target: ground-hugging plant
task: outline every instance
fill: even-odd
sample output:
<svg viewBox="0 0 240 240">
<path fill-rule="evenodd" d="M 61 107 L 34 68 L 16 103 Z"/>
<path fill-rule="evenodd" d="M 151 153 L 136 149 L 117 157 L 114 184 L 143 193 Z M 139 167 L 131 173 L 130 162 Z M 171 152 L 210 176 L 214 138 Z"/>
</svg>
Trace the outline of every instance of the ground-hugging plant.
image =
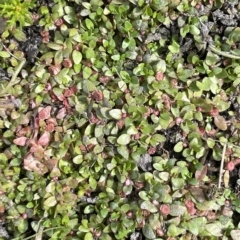
<svg viewBox="0 0 240 240">
<path fill-rule="evenodd" d="M 10 35 L 4 42 L 0 54 L 3 69 L 12 74 L 12 82 L 3 78 L 2 87 L 7 86 L 1 96 L 0 104 L 9 103 L 0 120 L 0 218 L 12 239 L 27 239 L 33 237 L 52 240 L 63 239 L 69 240 L 162 239 L 227 239 L 231 236 L 235 240 L 239 230 L 237 219 L 240 211 L 238 173 L 240 104 L 239 91 L 240 75 L 239 60 L 227 54 L 233 50 L 237 55 L 239 44 L 239 29 L 231 27 L 239 20 L 233 15 L 226 24 L 232 25 L 225 28 L 220 22 L 225 20 L 221 16 L 237 7 L 234 1 L 223 6 L 223 1 L 155 0 L 149 1 L 139 0 L 86 1 L 74 0 L 41 0 L 41 7 L 35 10 L 39 16 L 40 35 L 42 39 L 38 57 L 30 66 L 26 53 Z M 211 18 L 216 22 L 215 27 L 208 32 L 215 43 L 207 49 L 201 31 Z M 22 101 L 20 108 L 11 103 L 19 97 Z M 25 38 L 30 38 L 28 31 L 24 28 Z"/>
<path fill-rule="evenodd" d="M 36 5 L 36 0 L 8 0 L 10 1 L 1 0 L 0 3 L 0 16 L 4 17 L 6 20 L 6 28 L 8 29 L 12 29 L 18 26 L 21 30 L 23 28 L 22 27 L 31 25 L 33 22 L 32 15 L 30 11 L 32 9 L 37 6 Z"/>
</svg>

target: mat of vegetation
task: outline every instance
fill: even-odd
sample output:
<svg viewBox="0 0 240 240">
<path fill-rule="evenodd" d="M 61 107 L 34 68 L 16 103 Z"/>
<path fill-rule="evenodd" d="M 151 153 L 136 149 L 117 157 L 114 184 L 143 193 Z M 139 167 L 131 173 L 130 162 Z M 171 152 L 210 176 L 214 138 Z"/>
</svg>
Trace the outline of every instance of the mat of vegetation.
<svg viewBox="0 0 240 240">
<path fill-rule="evenodd" d="M 238 0 L 105 0 L 84 1 L 80 0 L 0 0 L 0 28 L 1 32 L 0 53 L 0 239 L 36 239 L 109 240 L 178 239 L 182 240 L 199 239 L 240 239 L 240 94 L 240 5 Z"/>
</svg>

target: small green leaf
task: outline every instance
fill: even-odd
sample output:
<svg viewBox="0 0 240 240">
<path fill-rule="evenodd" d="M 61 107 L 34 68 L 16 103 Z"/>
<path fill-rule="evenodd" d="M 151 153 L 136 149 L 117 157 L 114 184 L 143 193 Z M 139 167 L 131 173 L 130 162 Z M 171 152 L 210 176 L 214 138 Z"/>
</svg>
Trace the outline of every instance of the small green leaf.
<svg viewBox="0 0 240 240">
<path fill-rule="evenodd" d="M 173 41 L 173 42 L 169 47 L 168 45 L 168 49 L 169 49 L 171 53 L 179 53 L 180 46 L 179 45 L 177 42 Z"/>
<path fill-rule="evenodd" d="M 200 34 L 200 30 L 194 25 L 190 25 L 190 29 L 189 29 L 191 34 L 195 35 L 193 36 L 198 36 Z"/>
<path fill-rule="evenodd" d="M 124 28 L 127 32 L 131 30 L 132 29 L 132 25 L 129 21 L 125 21 L 124 24 Z"/>
<path fill-rule="evenodd" d="M 81 225 L 79 228 L 79 231 L 82 232 L 89 232 L 91 230 L 89 228 Z"/>
<path fill-rule="evenodd" d="M 240 230 L 231 230 L 230 234 L 233 240 L 239 240 L 240 238 Z"/>
<path fill-rule="evenodd" d="M 196 83 L 197 87 L 201 90 L 205 91 L 209 91 L 212 83 L 210 79 L 211 78 L 205 77 L 202 82 L 198 81 Z"/>
<path fill-rule="evenodd" d="M 90 13 L 91 12 L 87 9 L 83 9 L 80 13 L 81 16 L 85 17 L 89 15 Z"/>
<path fill-rule="evenodd" d="M 109 111 L 109 115 L 115 119 L 118 120 L 122 119 L 122 111 L 119 109 L 113 109 Z"/>
<path fill-rule="evenodd" d="M 149 200 L 148 194 L 144 191 L 140 191 L 139 194 L 140 198 L 144 200 Z"/>
<path fill-rule="evenodd" d="M 168 181 L 169 179 L 169 175 L 171 175 L 167 172 L 160 172 L 159 174 L 159 178 L 160 178 L 165 181 Z"/>
<path fill-rule="evenodd" d="M 74 50 L 72 54 L 73 61 L 75 64 L 79 64 L 82 60 L 82 53 L 76 50 Z"/>
<path fill-rule="evenodd" d="M 11 57 L 10 56 L 10 54 L 6 51 L 0 51 L 0 57 L 7 58 Z"/>
<path fill-rule="evenodd" d="M 187 210 L 185 206 L 177 204 L 172 204 L 171 207 L 170 215 L 173 216 L 179 216 L 184 214 Z"/>
<path fill-rule="evenodd" d="M 131 41 L 127 38 L 125 38 L 122 43 L 122 48 L 125 49 L 129 46 L 130 42 Z"/>
<path fill-rule="evenodd" d="M 141 209 L 145 209 L 152 213 L 154 213 L 158 211 L 157 207 L 152 203 L 150 201 L 146 200 L 147 201 L 142 202 L 141 207 Z"/>
<path fill-rule="evenodd" d="M 131 138 L 132 137 L 128 134 L 123 134 L 119 136 L 117 140 L 117 143 L 121 145 L 126 145 L 130 142 Z"/>
<path fill-rule="evenodd" d="M 49 13 L 49 10 L 47 6 L 41 6 L 40 9 L 41 14 L 45 15 L 45 14 Z"/>
<path fill-rule="evenodd" d="M 150 224 L 146 223 L 142 229 L 143 233 L 144 236 L 148 239 L 155 239 L 156 237 L 155 233 Z"/>
<path fill-rule="evenodd" d="M 181 235 L 179 234 L 183 234 L 187 231 L 186 230 L 178 227 L 174 224 L 171 224 L 168 229 L 167 235 L 168 234 L 170 236 L 175 237 Z"/>
<path fill-rule="evenodd" d="M 89 179 L 89 184 L 93 191 L 94 190 L 95 190 L 97 186 L 97 182 L 94 178 L 90 176 Z"/>
<path fill-rule="evenodd" d="M 60 50 L 64 47 L 60 44 L 54 43 L 47 43 L 47 47 L 51 48 L 50 49 L 56 50 Z"/>
<path fill-rule="evenodd" d="M 86 53 L 86 58 L 88 59 L 95 58 L 95 53 L 94 49 L 90 48 L 87 48 Z"/>
<path fill-rule="evenodd" d="M 177 190 L 178 189 L 182 189 L 184 187 L 185 183 L 184 179 L 180 178 L 173 178 L 171 179 L 173 191 Z"/>
<path fill-rule="evenodd" d="M 126 146 L 120 145 L 122 146 L 118 146 L 117 149 L 118 153 L 123 157 L 126 159 L 129 159 L 129 151 Z"/>
<path fill-rule="evenodd" d="M 177 152 L 181 152 L 183 149 L 183 142 L 178 142 L 174 147 L 174 151 Z"/>
<path fill-rule="evenodd" d="M 83 83 L 83 90 L 85 93 L 89 93 L 95 90 L 96 89 L 95 85 L 92 81 L 88 80 L 84 80 Z"/>
<path fill-rule="evenodd" d="M 215 65 L 220 59 L 221 58 L 217 55 L 209 51 L 207 54 L 206 58 L 205 63 L 209 66 Z"/>
<path fill-rule="evenodd" d="M 28 221 L 25 219 L 20 219 L 18 222 L 17 227 L 20 233 L 25 233 L 23 232 L 27 231 L 28 227 Z"/>
<path fill-rule="evenodd" d="M 209 138 L 207 140 L 207 144 L 209 148 L 213 148 L 215 145 L 215 141 L 213 139 Z"/>
<path fill-rule="evenodd" d="M 83 77 L 84 79 L 88 79 L 91 75 L 92 73 L 92 69 L 86 66 L 85 68 L 84 66 L 82 73 L 83 73 Z"/>
<path fill-rule="evenodd" d="M 101 209 L 100 212 L 101 217 L 105 218 L 108 214 L 110 212 L 106 209 Z"/>
<path fill-rule="evenodd" d="M 84 238 L 84 240 L 94 240 L 94 238 L 92 234 L 93 233 L 88 232 L 88 234 L 87 232 Z"/>
<path fill-rule="evenodd" d="M 166 70 L 166 64 L 165 60 L 160 59 L 160 61 L 158 61 L 158 62 L 153 68 L 155 72 L 160 72 L 164 73 Z"/>
<path fill-rule="evenodd" d="M 222 232 L 222 228 L 220 228 L 220 224 L 214 223 L 210 223 L 212 224 L 207 224 L 205 228 L 209 233 L 211 233 L 212 236 L 221 237 L 223 235 Z"/>
<path fill-rule="evenodd" d="M 189 33 L 190 28 L 188 24 L 185 24 L 184 26 L 180 28 L 180 33 L 183 38 L 186 38 L 184 37 L 188 34 L 186 33 Z"/>
<path fill-rule="evenodd" d="M 120 59 L 120 55 L 118 54 L 114 55 L 113 56 L 112 54 L 111 59 L 115 61 L 119 61 Z"/>
<path fill-rule="evenodd" d="M 48 198 L 44 201 L 44 206 L 51 207 L 55 206 L 57 203 L 55 196 L 52 196 Z"/>
<path fill-rule="evenodd" d="M 95 210 L 93 205 L 89 205 L 85 207 L 84 210 L 84 214 L 89 214 L 94 212 L 94 210 Z"/>
<path fill-rule="evenodd" d="M 158 170 L 159 171 L 163 171 L 164 167 L 163 169 L 163 164 L 159 162 L 158 163 L 154 163 L 153 165 L 154 169 Z"/>
<path fill-rule="evenodd" d="M 25 42 L 26 40 L 27 42 L 27 38 L 25 34 L 20 30 L 16 28 L 14 28 L 13 33 L 14 37 L 19 41 Z"/>
<path fill-rule="evenodd" d="M 128 128 L 127 133 L 127 134 L 132 135 L 134 135 L 138 133 L 138 131 L 135 127 L 135 126 L 132 125 Z"/>
<path fill-rule="evenodd" d="M 79 155 L 73 158 L 73 162 L 76 164 L 81 164 L 83 160 L 83 156 L 81 155 Z"/>
<path fill-rule="evenodd" d="M 165 136 L 164 136 L 160 134 L 155 134 L 151 137 L 150 142 L 150 143 L 152 146 L 156 146 L 160 144 L 161 143 L 165 142 L 166 140 Z"/>
<path fill-rule="evenodd" d="M 94 29 L 94 25 L 92 21 L 91 20 L 87 18 L 85 21 L 86 25 L 89 30 Z"/>
</svg>

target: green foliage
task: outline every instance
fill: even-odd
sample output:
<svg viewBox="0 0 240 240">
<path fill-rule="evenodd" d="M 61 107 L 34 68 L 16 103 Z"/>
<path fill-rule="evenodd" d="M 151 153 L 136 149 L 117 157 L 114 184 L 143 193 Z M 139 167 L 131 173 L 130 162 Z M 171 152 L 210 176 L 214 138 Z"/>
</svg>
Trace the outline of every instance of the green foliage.
<svg viewBox="0 0 240 240">
<path fill-rule="evenodd" d="M 237 176 L 226 167 L 230 160 L 240 158 L 239 141 L 239 72 L 238 54 L 239 29 L 228 27 L 224 32 L 217 22 L 213 29 L 207 32 L 212 39 L 211 45 L 202 32 L 213 8 L 222 7 L 221 1 L 213 1 L 213 6 L 206 1 L 149 1 L 121 0 L 105 1 L 55 0 L 53 5 L 45 4 L 36 9 L 35 2 L 11 0 L 7 5 L 0 0 L 3 16 L 8 19 L 8 28 L 16 28 L 10 32 L 17 40 L 11 39 L 11 35 L 3 34 L 3 43 L 0 47 L 0 57 L 2 68 L 16 80 L 11 85 L 6 78 L 1 80 L 0 91 L 5 98 L 0 100 L 0 211 L 6 222 L 6 229 L 14 239 L 28 239 L 30 230 L 47 239 L 129 239 L 140 233 L 140 238 L 153 239 L 175 238 L 180 239 L 205 238 L 218 239 L 237 238 L 239 231 L 232 215 L 240 212 L 239 192 Z M 34 8 L 39 16 L 37 23 L 41 28 L 42 41 L 36 61 L 30 64 L 27 58 L 28 53 L 21 48 L 17 41 L 25 42 L 29 38 L 19 29 L 32 23 L 30 13 Z M 220 164 L 223 168 L 222 181 L 219 177 Z M 21 16 L 12 15 L 16 9 Z M 199 12 L 202 8 L 209 12 Z"/>
<path fill-rule="evenodd" d="M 12 29 L 18 26 L 21 30 L 23 28 L 22 27 L 31 25 L 33 21 L 32 16 L 30 10 L 36 7 L 36 0 L 25 0 L 27 1 L 21 0 L 11 0 L 7 1 L 1 0 L 0 3 L 0 16 L 1 16 L 7 19 L 7 29 Z"/>
</svg>

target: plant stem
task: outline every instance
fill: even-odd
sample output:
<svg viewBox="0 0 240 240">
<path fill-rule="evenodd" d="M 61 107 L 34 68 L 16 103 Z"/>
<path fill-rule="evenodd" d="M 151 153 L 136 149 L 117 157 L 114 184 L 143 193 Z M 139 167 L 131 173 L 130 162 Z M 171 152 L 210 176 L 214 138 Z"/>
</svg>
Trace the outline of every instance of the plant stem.
<svg viewBox="0 0 240 240">
<path fill-rule="evenodd" d="M 23 58 L 20 63 L 17 67 L 10 81 L 4 89 L 0 92 L 0 96 L 4 96 L 5 94 L 9 89 L 11 87 L 20 81 L 21 80 L 17 79 L 18 74 L 19 74 L 23 67 L 26 62 L 26 60 L 27 59 Z"/>
<path fill-rule="evenodd" d="M 221 187 L 222 178 L 223 172 L 223 168 L 225 156 L 226 151 L 227 143 L 225 143 L 223 149 L 221 162 L 219 174 L 218 188 L 220 189 Z"/>
<path fill-rule="evenodd" d="M 63 227 L 51 227 L 53 228 L 46 229 L 41 232 L 41 234 L 48 231 L 58 229 L 65 228 Z M 31 237 L 35 237 L 40 234 L 39 232 L 26 238 L 21 239 L 23 240 L 27 240 L 33 238 Z M 11 239 L 14 240 L 18 240 L 18 238 L 13 238 L 15 239 Z"/>
<path fill-rule="evenodd" d="M 215 53 L 222 56 L 234 59 L 240 59 L 240 56 L 232 54 L 229 52 L 225 52 L 220 50 L 216 48 L 213 44 L 209 43 L 209 49 Z"/>
</svg>

